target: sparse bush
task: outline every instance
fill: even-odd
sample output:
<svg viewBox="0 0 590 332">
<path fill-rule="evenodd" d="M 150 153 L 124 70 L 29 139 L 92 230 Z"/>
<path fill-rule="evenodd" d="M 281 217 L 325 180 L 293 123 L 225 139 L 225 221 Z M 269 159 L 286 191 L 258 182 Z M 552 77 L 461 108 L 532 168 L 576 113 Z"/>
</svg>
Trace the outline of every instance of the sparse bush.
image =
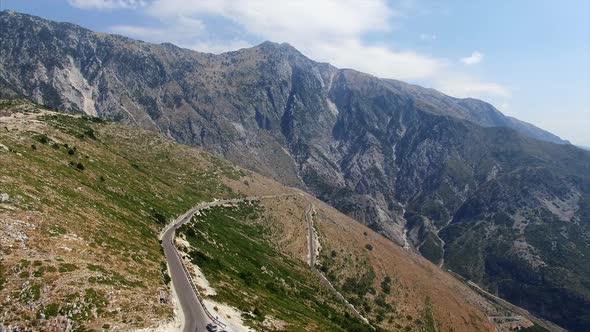
<svg viewBox="0 0 590 332">
<path fill-rule="evenodd" d="M 62 263 L 60 264 L 59 265 L 59 272 L 63 273 L 66 272 L 71 272 L 78 269 L 76 265 L 69 263 Z"/>
<path fill-rule="evenodd" d="M 373 271 L 369 271 L 368 273 L 363 275 L 358 279 L 351 277 L 346 278 L 342 285 L 342 289 L 344 292 L 358 295 L 359 298 L 363 298 L 366 294 L 366 293 L 370 292 L 374 295 L 376 293 L 372 285 L 375 276 Z"/>
<path fill-rule="evenodd" d="M 378 322 L 382 322 L 385 318 L 385 314 L 384 312 L 380 310 L 377 314 L 376 319 Z"/>
<path fill-rule="evenodd" d="M 46 318 L 57 316 L 59 308 L 57 303 L 50 303 L 45 307 L 44 312 Z"/>
<path fill-rule="evenodd" d="M 250 286 L 254 285 L 256 281 L 255 278 L 255 277 L 251 272 L 247 271 L 245 272 L 240 272 L 238 275 L 239 278 L 243 280 L 246 285 Z"/>
<path fill-rule="evenodd" d="M 49 138 L 44 134 L 40 135 L 37 135 L 32 138 L 42 144 L 46 144 L 49 143 Z"/>
<path fill-rule="evenodd" d="M 155 209 L 152 209 L 152 216 L 157 224 L 165 225 L 167 220 L 165 216 L 159 211 Z"/>
<path fill-rule="evenodd" d="M 32 150 L 36 150 L 37 148 L 35 144 L 32 144 L 31 147 Z"/>
<path fill-rule="evenodd" d="M 252 313 L 254 314 L 252 315 L 255 315 L 257 320 L 263 321 L 264 319 L 264 314 L 257 308 L 255 308 Z"/>
<path fill-rule="evenodd" d="M 84 131 L 84 135 L 86 135 L 86 136 L 91 138 L 92 139 L 96 140 L 96 138 L 94 130 L 92 128 L 88 128 Z"/>
<path fill-rule="evenodd" d="M 386 276 L 382 282 L 381 284 L 382 292 L 386 294 L 390 294 L 391 292 L 391 278 L 388 276 Z"/>
<path fill-rule="evenodd" d="M 276 283 L 274 282 L 267 282 L 265 285 L 266 289 L 274 293 L 278 293 L 280 289 Z"/>
<path fill-rule="evenodd" d="M 373 246 L 370 244 L 366 244 L 365 247 L 367 250 L 371 251 L 373 250 Z"/>
<path fill-rule="evenodd" d="M 190 237 L 194 237 L 196 236 L 196 232 L 195 231 L 192 227 L 188 227 L 186 231 L 186 235 Z"/>
<path fill-rule="evenodd" d="M 79 161 L 76 165 L 76 169 L 80 170 L 78 171 L 83 171 L 85 169 L 84 165 L 80 162 Z"/>
<path fill-rule="evenodd" d="M 167 266 L 165 262 L 161 262 L 160 267 L 161 272 L 163 280 L 166 285 L 169 285 L 171 280 L 171 278 L 168 273 Z"/>
<path fill-rule="evenodd" d="M 75 154 L 75 150 L 71 148 L 68 148 L 68 155 L 70 155 L 70 156 Z"/>
<path fill-rule="evenodd" d="M 390 309 L 391 306 L 387 303 L 386 298 L 384 293 L 381 294 L 375 298 L 375 304 L 381 307 L 385 308 Z"/>
</svg>

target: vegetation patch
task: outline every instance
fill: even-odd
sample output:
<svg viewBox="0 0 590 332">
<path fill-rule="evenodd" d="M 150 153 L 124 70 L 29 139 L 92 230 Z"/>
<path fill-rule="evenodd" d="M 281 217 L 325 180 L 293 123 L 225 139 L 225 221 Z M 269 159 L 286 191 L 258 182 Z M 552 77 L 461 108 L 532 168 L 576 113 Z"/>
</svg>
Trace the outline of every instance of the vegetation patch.
<svg viewBox="0 0 590 332">
<path fill-rule="evenodd" d="M 242 171 L 215 157 L 175 143 L 154 133 L 103 121 L 95 118 L 46 112 L 43 107 L 26 102 L 0 102 L 1 114 L 20 113 L 18 118 L 6 117 L 8 130 L 0 130 L 0 143 L 10 151 L 0 154 L 0 188 L 10 196 L 11 210 L 3 210 L 9 220 L 27 220 L 19 224 L 29 243 L 39 249 L 35 262 L 21 259 L 29 255 L 30 248 L 21 248 L 20 243 L 0 261 L 0 307 L 8 308 L 5 319 L 22 330 L 43 330 L 48 328 L 43 320 L 36 320 L 48 303 L 58 304 L 60 314 L 75 317 L 74 329 L 98 330 L 106 323 L 127 330 L 149 326 L 173 314 L 169 304 L 154 300 L 154 295 L 167 288 L 169 278 L 160 267 L 164 257 L 156 236 L 170 217 L 179 215 L 198 203 L 216 198 L 232 198 L 238 196 L 222 183 L 226 175 L 235 178 L 242 176 Z M 99 297 L 108 292 L 124 310 L 115 310 Z M 81 290 L 79 295 L 66 294 L 70 286 Z M 50 283 L 69 287 L 39 287 Z M 23 118 L 36 125 L 23 127 Z"/>
<path fill-rule="evenodd" d="M 322 287 L 318 279 L 303 262 L 286 257 L 273 249 L 272 245 L 265 237 L 269 235 L 268 222 L 263 216 L 262 209 L 257 203 L 241 203 L 234 207 L 218 207 L 207 210 L 205 214 L 195 218 L 192 222 L 181 227 L 180 232 L 185 235 L 191 246 L 189 257 L 203 272 L 217 293 L 212 299 L 233 306 L 246 313 L 243 318 L 251 327 L 260 328 L 266 316 L 278 317 L 287 322 L 286 331 L 299 331 L 311 328 L 315 330 L 328 331 L 352 330 L 357 331 L 370 331 L 369 327 L 350 315 L 330 290 Z"/>
</svg>

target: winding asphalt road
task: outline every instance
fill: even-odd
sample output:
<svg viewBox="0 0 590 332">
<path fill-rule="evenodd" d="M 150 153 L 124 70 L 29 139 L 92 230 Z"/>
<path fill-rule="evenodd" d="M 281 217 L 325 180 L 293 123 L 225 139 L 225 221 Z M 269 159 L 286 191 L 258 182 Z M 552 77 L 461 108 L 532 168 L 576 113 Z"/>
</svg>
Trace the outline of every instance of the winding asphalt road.
<svg viewBox="0 0 590 332">
<path fill-rule="evenodd" d="M 161 240 L 173 287 L 181 305 L 184 316 L 183 331 L 185 332 L 206 331 L 206 325 L 213 322 L 208 316 L 204 307 L 192 286 L 191 281 L 184 269 L 178 252 L 174 244 L 175 230 L 184 224 L 190 222 L 194 214 L 201 210 L 226 204 L 234 204 L 245 201 L 249 201 L 268 198 L 291 196 L 296 194 L 278 194 L 280 195 L 259 196 L 237 199 L 221 200 L 217 200 L 200 204 L 191 209 L 166 226 L 159 235 Z"/>
<path fill-rule="evenodd" d="M 178 252 L 174 244 L 175 230 L 184 224 L 190 222 L 194 214 L 201 210 L 226 204 L 234 204 L 246 200 L 251 200 L 255 198 L 246 198 L 242 199 L 218 200 L 211 202 L 202 203 L 186 212 L 164 228 L 160 236 L 173 287 L 180 303 L 184 316 L 183 332 L 206 331 L 206 325 L 213 322 L 206 313 L 204 305 L 199 299 L 187 274 L 184 269 Z"/>
<path fill-rule="evenodd" d="M 191 210 L 190 213 L 184 215 L 179 218 L 172 227 L 168 227 L 163 234 L 161 238 L 165 256 L 169 269 L 172 284 L 181 306 L 184 316 L 183 332 L 206 331 L 206 327 L 211 321 L 206 314 L 202 304 L 199 300 L 184 270 L 179 256 L 173 243 L 176 227 L 188 222 L 196 211 Z"/>
</svg>

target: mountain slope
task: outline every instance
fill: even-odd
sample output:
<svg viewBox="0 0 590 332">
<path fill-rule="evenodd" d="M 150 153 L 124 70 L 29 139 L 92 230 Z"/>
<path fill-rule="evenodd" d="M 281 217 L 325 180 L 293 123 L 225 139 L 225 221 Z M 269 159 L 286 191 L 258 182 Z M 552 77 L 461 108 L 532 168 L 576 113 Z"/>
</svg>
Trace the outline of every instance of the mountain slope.
<svg viewBox="0 0 590 332">
<path fill-rule="evenodd" d="M 125 122 L 162 133 L 182 143 L 198 145 L 240 165 L 255 170 L 287 184 L 305 188 L 332 205 L 401 244 L 406 241 L 435 263 L 446 265 L 468 277 L 484 283 L 489 289 L 573 329 L 586 330 L 590 323 L 585 314 L 569 315 L 574 310 L 588 311 L 588 272 L 575 266 L 587 256 L 589 227 L 587 209 L 590 154 L 570 145 L 543 142 L 532 138 L 565 143 L 548 133 L 505 116 L 486 103 L 472 99 L 456 99 L 431 90 L 392 80 L 384 80 L 351 70 L 342 70 L 312 61 L 287 44 L 268 44 L 216 56 L 178 48 L 170 44 L 154 45 L 116 36 L 95 33 L 70 24 L 56 23 L 21 14 L 1 12 L 2 32 L 0 54 L 0 89 L 3 95 L 22 95 L 69 112 L 82 112 Z M 552 290 L 559 289 L 577 299 L 546 310 L 560 294 Z M 562 251 L 545 249 L 554 241 L 572 260 L 559 259 Z M 510 254 L 518 259 L 497 264 L 497 256 Z M 531 297 L 527 285 L 535 285 L 535 297 Z M 539 284 L 535 276 L 548 274 Z M 515 284 L 502 283 L 507 278 L 515 279 Z M 472 259 L 461 259 L 466 252 Z"/>
<path fill-rule="evenodd" d="M 171 318 L 173 313 L 169 299 L 168 289 L 162 274 L 166 270 L 157 235 L 166 220 L 185 211 L 197 201 L 229 196 L 233 193 L 221 182 L 225 176 L 239 176 L 236 170 L 214 157 L 173 143 L 152 133 L 130 129 L 123 125 L 107 124 L 96 118 L 83 118 L 48 112 L 45 108 L 19 101 L 12 102 L 0 101 L 0 193 L 4 196 L 0 204 L 1 236 L 0 329 L 8 328 L 61 331 L 68 328 L 121 329 L 153 325 Z"/>
<path fill-rule="evenodd" d="M 249 204 L 212 208 L 199 215 L 188 229 L 181 230 L 177 243 L 203 272 L 217 292 L 206 297 L 222 309 L 229 304 L 242 311 L 244 324 L 258 329 L 272 323 L 287 331 L 315 331 L 372 330 L 353 315 L 307 266 L 305 209 L 311 202 L 316 210 L 314 218 L 322 246 L 318 253 L 327 266 L 339 265 L 338 273 L 345 273 L 348 284 L 334 283 L 374 326 L 390 331 L 406 329 L 428 329 L 494 331 L 488 316 L 507 315 L 506 310 L 484 300 L 466 286 L 422 258 L 405 250 L 312 197 L 263 177 L 234 167 L 208 154 L 173 142 L 156 134 L 88 117 L 75 117 L 51 112 L 42 107 L 19 101 L 0 101 L 0 161 L 4 167 L 0 171 L 2 256 L 0 274 L 1 326 L 47 330 L 84 329 L 128 329 L 157 326 L 172 319 L 173 306 L 163 257 L 157 237 L 165 222 L 200 202 L 221 198 L 262 196 Z M 347 292 L 347 285 L 362 283 L 366 286 Z M 385 277 L 390 278 L 388 292 L 382 292 Z M 520 319 L 519 324 L 529 326 L 529 320 Z M 366 250 L 365 243 L 372 243 L 372 250 Z"/>
</svg>

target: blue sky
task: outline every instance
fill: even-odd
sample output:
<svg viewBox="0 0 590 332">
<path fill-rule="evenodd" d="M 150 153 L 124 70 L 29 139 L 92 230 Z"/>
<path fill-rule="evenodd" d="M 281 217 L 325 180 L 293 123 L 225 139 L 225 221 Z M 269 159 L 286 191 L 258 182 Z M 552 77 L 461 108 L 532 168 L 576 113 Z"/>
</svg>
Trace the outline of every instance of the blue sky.
<svg viewBox="0 0 590 332">
<path fill-rule="evenodd" d="M 97 31 L 115 33 L 152 42 L 170 42 L 196 50 L 216 53 L 255 45 L 266 40 L 290 43 L 314 60 L 330 62 L 338 67 L 352 68 L 382 77 L 398 79 L 434 88 L 453 96 L 479 98 L 492 103 L 504 113 L 535 124 L 577 144 L 590 146 L 590 0 L 545 1 L 541 0 L 500 1 L 352 0 L 301 0 L 295 1 L 249 0 L 1 0 L 1 7 L 41 16 L 52 20 L 72 22 Z"/>
</svg>

